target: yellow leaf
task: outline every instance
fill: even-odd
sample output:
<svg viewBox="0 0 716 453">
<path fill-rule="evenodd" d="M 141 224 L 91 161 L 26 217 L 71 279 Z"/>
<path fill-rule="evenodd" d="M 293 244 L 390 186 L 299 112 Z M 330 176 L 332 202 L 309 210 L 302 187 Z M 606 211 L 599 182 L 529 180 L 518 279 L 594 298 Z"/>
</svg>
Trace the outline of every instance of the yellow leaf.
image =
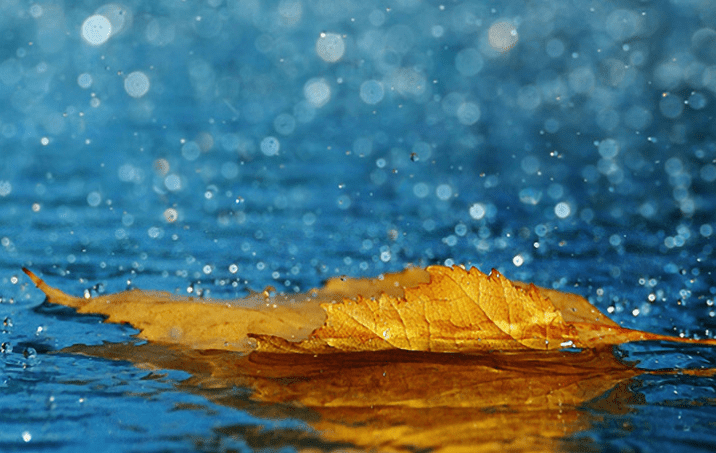
<svg viewBox="0 0 716 453">
<path fill-rule="evenodd" d="M 538 288 L 533 285 L 515 284 L 494 271 L 491 275 L 486 275 L 475 268 L 468 270 L 458 267 L 430 266 L 426 270 L 430 278 L 429 282 L 405 288 L 403 296 L 383 294 L 369 297 L 358 295 L 351 299 L 345 298 L 340 302 L 322 305 L 327 314 L 326 323 L 301 342 L 288 341 L 276 335 L 248 334 L 258 340 L 258 350 L 267 352 L 308 353 L 325 353 L 341 351 L 374 351 L 388 349 L 441 352 L 509 351 L 526 350 L 556 350 L 570 347 L 591 348 L 634 341 L 655 340 L 690 342 L 694 340 L 671 337 L 622 328 L 609 319 L 584 299 L 576 295 Z M 700 340 L 701 343 L 716 344 L 713 340 Z"/>
<path fill-rule="evenodd" d="M 236 301 L 218 301 L 184 297 L 165 292 L 132 290 L 114 294 L 89 298 L 73 297 L 51 287 L 30 271 L 25 270 L 32 280 L 46 295 L 49 302 L 73 307 L 80 313 L 92 313 L 106 315 L 108 322 L 127 323 L 140 330 L 139 338 L 164 343 L 177 344 L 194 349 L 222 349 L 245 352 L 252 350 L 252 342 L 247 336 L 248 332 L 281 335 L 290 339 L 302 339 L 323 322 L 325 315 L 318 302 L 329 301 L 330 295 L 323 293 L 320 298 L 303 295 L 298 298 L 283 296 L 271 297 L 257 292 L 244 299 Z"/>
<path fill-rule="evenodd" d="M 439 352 L 517 351 L 522 350 L 557 350 L 569 347 L 592 348 L 632 341 L 653 340 L 697 342 L 693 340 L 647 333 L 620 327 L 579 296 L 510 281 L 495 271 L 489 276 L 475 268 L 431 266 L 424 270 L 411 269 L 377 279 L 331 279 L 324 288 L 290 296 L 255 293 L 238 301 L 220 301 L 182 297 L 163 292 L 133 290 L 89 299 L 73 297 L 49 286 L 31 272 L 25 271 L 51 302 L 74 307 L 81 313 L 106 314 L 109 322 L 128 323 L 140 330 L 139 338 L 198 349 L 222 349 L 243 352 L 318 353 L 370 351 L 393 349 Z M 699 340 L 699 343 L 716 344 L 714 340 Z"/>
<path fill-rule="evenodd" d="M 88 298 L 74 297 L 48 285 L 40 278 L 27 269 L 22 269 L 46 296 L 48 302 L 73 307 L 80 313 L 89 313 L 105 315 L 108 322 L 129 324 L 140 330 L 138 338 L 163 343 L 176 344 L 195 349 L 222 349 L 240 352 L 249 352 L 255 348 L 255 340 L 249 338 L 248 333 L 256 334 L 277 335 L 286 340 L 299 341 L 306 338 L 313 330 L 321 326 L 327 316 L 321 306 L 322 302 L 328 304 L 353 296 L 358 291 L 367 295 L 389 294 L 402 295 L 403 285 L 415 285 L 429 278 L 423 269 L 411 268 L 399 274 L 390 275 L 376 279 L 356 279 L 336 278 L 329 280 L 324 288 L 310 290 L 306 293 L 293 295 L 275 294 L 267 289 L 261 293 L 254 293 L 243 299 L 233 301 L 204 299 L 175 295 L 167 292 L 134 290 Z"/>
<path fill-rule="evenodd" d="M 559 450 L 561 438 L 589 428 L 592 416 L 579 408 L 613 388 L 606 410 L 621 410 L 621 400 L 635 400 L 629 380 L 645 372 L 617 360 L 608 345 L 640 339 L 695 342 L 620 328 L 580 296 L 509 281 L 495 271 L 490 277 L 476 270 L 435 266 L 424 269 L 411 269 L 377 279 L 332 279 L 324 287 L 302 295 L 282 296 L 255 293 L 240 301 L 209 301 L 135 290 L 91 299 L 74 298 L 50 287 L 31 272 L 26 271 L 51 302 L 72 306 L 80 312 L 105 314 L 109 321 L 132 323 L 150 343 L 139 346 L 132 344 L 76 345 L 63 351 L 134 362 L 139 367 L 184 370 L 193 375 L 181 388 L 262 417 L 299 417 L 320 433 L 320 441 L 342 445 L 349 443 L 371 451 L 406 452 L 429 450 L 443 453 Z M 250 388 L 252 401 L 231 392 L 236 388 Z M 258 341 L 257 350 L 247 355 L 251 339 Z M 572 346 L 584 349 L 559 350 Z"/>
</svg>

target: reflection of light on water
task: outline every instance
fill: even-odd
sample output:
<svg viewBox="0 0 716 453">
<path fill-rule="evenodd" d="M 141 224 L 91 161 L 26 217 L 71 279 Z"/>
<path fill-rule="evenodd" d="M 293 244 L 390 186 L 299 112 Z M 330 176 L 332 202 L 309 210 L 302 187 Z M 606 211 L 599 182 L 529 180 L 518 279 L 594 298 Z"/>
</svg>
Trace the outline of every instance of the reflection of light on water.
<svg viewBox="0 0 716 453">
<path fill-rule="evenodd" d="M 176 221 L 178 217 L 178 213 L 176 209 L 172 208 L 169 208 L 164 211 L 164 217 L 167 222 L 171 223 Z"/>
<path fill-rule="evenodd" d="M 316 108 L 321 107 L 329 101 L 331 97 L 331 89 L 327 82 L 323 78 L 319 79 L 312 79 L 305 83 L 303 91 L 304 95 L 309 104 Z"/>
<path fill-rule="evenodd" d="M 82 25 L 82 36 L 85 41 L 91 45 L 98 46 L 104 44 L 110 37 L 112 29 L 110 21 L 105 17 L 101 15 L 94 15 L 87 18 Z"/>
<path fill-rule="evenodd" d="M 78 76 L 77 81 L 77 82 L 80 87 L 85 89 L 89 88 L 92 84 L 93 80 L 91 74 L 87 73 L 83 73 Z"/>
<path fill-rule="evenodd" d="M 331 63 L 336 62 L 341 59 L 345 51 L 345 45 L 343 39 L 340 35 L 333 33 L 322 33 L 316 43 L 316 51 L 319 57 L 325 61 Z"/>
<path fill-rule="evenodd" d="M 280 147 L 280 143 L 278 139 L 272 136 L 269 136 L 264 138 L 261 142 L 260 146 L 262 153 L 268 156 L 274 156 L 278 154 Z"/>
<path fill-rule="evenodd" d="M 500 21 L 491 25 L 488 31 L 488 40 L 491 47 L 496 50 L 501 52 L 505 52 L 513 48 L 517 43 L 519 38 L 516 27 L 512 23 L 505 21 Z"/>
<path fill-rule="evenodd" d="M 524 265 L 524 259 L 521 254 L 518 254 L 513 257 L 512 261 L 515 266 L 518 267 L 522 266 L 523 263 Z"/>
<path fill-rule="evenodd" d="M 362 83 L 360 87 L 360 96 L 361 100 L 367 104 L 373 105 L 378 103 L 383 100 L 384 94 L 384 89 L 382 83 L 376 80 L 367 80 Z"/>
<path fill-rule="evenodd" d="M 555 213 L 555 214 L 558 218 L 563 219 L 568 218 L 571 214 L 571 208 L 569 204 L 565 202 L 558 202 L 554 209 Z"/>
<path fill-rule="evenodd" d="M 131 73 L 125 78 L 124 85 L 125 90 L 130 96 L 135 98 L 139 98 L 143 96 L 149 91 L 150 83 L 149 78 L 142 71 L 136 71 Z"/>
<path fill-rule="evenodd" d="M 105 43 L 112 36 L 120 33 L 130 25 L 132 21 L 132 15 L 130 11 L 120 5 L 112 4 L 108 4 L 99 8 L 94 15 L 88 17 L 83 23 L 81 29 L 81 37 L 89 44 L 95 46 L 99 46 Z M 40 8 L 40 16 L 43 12 Z"/>
<path fill-rule="evenodd" d="M 5 197 L 9 195 L 12 191 L 12 184 L 8 181 L 1 181 L 0 179 L 0 195 L 1 197 Z"/>
</svg>

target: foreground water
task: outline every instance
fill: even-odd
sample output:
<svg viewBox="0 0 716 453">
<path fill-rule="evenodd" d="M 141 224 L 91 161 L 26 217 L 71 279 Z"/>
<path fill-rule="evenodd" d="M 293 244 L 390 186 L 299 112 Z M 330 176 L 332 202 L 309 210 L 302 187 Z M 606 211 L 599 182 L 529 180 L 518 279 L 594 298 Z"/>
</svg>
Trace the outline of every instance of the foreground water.
<svg viewBox="0 0 716 453">
<path fill-rule="evenodd" d="M 69 451 L 226 451 L 334 449 L 312 434 L 301 417 L 257 415 L 181 389 L 185 372 L 141 369 L 134 365 L 58 352 L 72 345 L 132 341 L 133 329 L 48 306 L 19 269 L 27 266 L 70 293 L 108 293 L 135 287 L 228 298 L 270 285 L 285 292 L 304 291 L 335 275 L 372 276 L 414 265 L 459 263 L 498 270 L 509 277 L 582 294 L 622 325 L 655 332 L 711 338 L 716 315 L 713 246 L 716 200 L 716 147 L 713 116 L 716 87 L 716 7 L 708 1 L 613 2 L 471 2 L 435 4 L 414 1 L 366 2 L 216 0 L 207 2 L 32 3 L 8 1 L 0 4 L 0 221 L 1 415 L 0 450 Z M 713 433 L 715 380 L 706 377 L 646 376 L 629 381 L 630 398 L 619 411 L 596 403 L 584 406 L 592 427 L 564 441 L 570 451 L 589 443 L 595 450 L 711 451 L 716 443 Z M 622 347 L 618 353 L 648 369 L 714 367 L 716 354 L 712 349 L 659 344 Z"/>
</svg>

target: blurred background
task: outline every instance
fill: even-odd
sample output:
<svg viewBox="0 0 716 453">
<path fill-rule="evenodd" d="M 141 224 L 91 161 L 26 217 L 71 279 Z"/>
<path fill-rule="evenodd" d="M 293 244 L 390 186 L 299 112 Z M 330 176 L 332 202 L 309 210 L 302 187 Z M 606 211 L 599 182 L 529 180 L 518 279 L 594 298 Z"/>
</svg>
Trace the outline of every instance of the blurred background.
<svg viewBox="0 0 716 453">
<path fill-rule="evenodd" d="M 94 294 L 136 287 L 213 297 L 238 297 L 270 285 L 284 292 L 305 291 L 336 275 L 373 276 L 413 265 L 462 264 L 550 287 L 579 292 L 624 326 L 699 338 L 712 336 L 716 314 L 713 246 L 716 200 L 716 151 L 714 111 L 716 91 L 716 4 L 710 0 L 632 1 L 455 1 L 249 0 L 81 2 L 2 0 L 0 4 L 0 288 L 5 386 L 23 398 L 2 403 L 32 411 L 36 401 L 65 394 L 66 388 L 49 389 L 26 370 L 52 374 L 50 381 L 65 382 L 75 371 L 66 363 L 89 367 L 87 382 L 137 374 L 133 367 L 91 362 L 81 365 L 60 356 L 42 355 L 72 344 L 130 340 L 132 329 L 102 325 L 47 308 L 19 269 L 25 265 L 68 292 Z M 15 447 L 47 436 L 59 448 L 80 440 L 61 430 L 52 415 L 6 420 L 0 441 Z M 116 414 L 138 413 L 134 407 L 106 412 L 96 442 L 111 443 Z M 170 414 L 171 404 L 158 402 L 152 419 Z M 159 388 L 172 388 L 172 375 Z M 235 411 L 226 416 L 246 420 Z M 124 442 L 133 435 L 116 434 Z"/>
</svg>

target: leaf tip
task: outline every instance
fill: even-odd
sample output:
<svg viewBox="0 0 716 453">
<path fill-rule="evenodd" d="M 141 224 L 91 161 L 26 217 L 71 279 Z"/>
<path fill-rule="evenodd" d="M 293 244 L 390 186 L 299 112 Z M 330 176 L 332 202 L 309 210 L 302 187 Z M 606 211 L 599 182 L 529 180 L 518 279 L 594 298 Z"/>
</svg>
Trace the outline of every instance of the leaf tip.
<svg viewBox="0 0 716 453">
<path fill-rule="evenodd" d="M 32 281 L 35 285 L 35 286 L 39 288 L 45 284 L 43 280 L 27 268 L 23 267 L 22 270 Z"/>
<path fill-rule="evenodd" d="M 30 278 L 37 288 L 43 292 L 49 302 L 75 307 L 80 307 L 83 303 L 84 299 L 79 298 L 67 295 L 67 294 L 57 289 L 50 286 L 39 277 L 27 268 L 23 267 L 22 271 Z"/>
</svg>

